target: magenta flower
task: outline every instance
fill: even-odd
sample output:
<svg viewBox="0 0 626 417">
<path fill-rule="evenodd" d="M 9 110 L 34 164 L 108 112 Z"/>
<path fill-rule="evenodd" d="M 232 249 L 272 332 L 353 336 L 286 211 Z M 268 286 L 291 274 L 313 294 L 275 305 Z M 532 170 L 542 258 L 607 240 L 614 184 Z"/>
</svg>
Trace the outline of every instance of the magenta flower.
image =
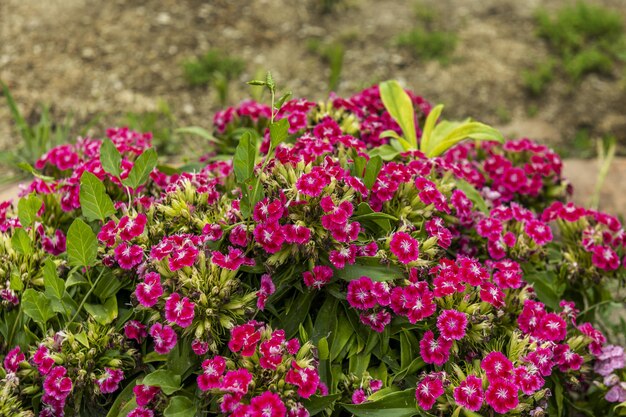
<svg viewBox="0 0 626 417">
<path fill-rule="evenodd" d="M 215 241 L 219 240 L 222 236 L 223 235 L 223 231 L 220 225 L 216 224 L 207 224 L 203 227 L 202 232 L 202 234 L 210 241 Z"/>
<path fill-rule="evenodd" d="M 286 415 L 286 407 L 278 394 L 266 390 L 264 393 L 251 399 L 250 404 L 250 410 L 252 413 L 248 415 L 268 417 L 282 417 Z"/>
<path fill-rule="evenodd" d="M 202 391 L 206 391 L 212 389 L 220 387 L 220 380 L 224 373 L 226 368 L 226 363 L 224 358 L 220 356 L 215 356 L 214 358 L 205 360 L 202 364 L 202 368 L 203 372 L 197 377 L 198 386 Z"/>
<path fill-rule="evenodd" d="M 498 351 L 495 351 L 488 354 L 481 362 L 481 367 L 486 373 L 488 381 L 505 378 L 506 379 L 510 377 L 513 369 L 513 364 L 504 354 Z"/>
<path fill-rule="evenodd" d="M 368 326 L 375 331 L 379 333 L 382 333 L 387 325 L 391 322 L 391 314 L 386 310 L 382 310 L 369 313 L 364 313 L 360 314 L 360 321 L 364 324 Z"/>
<path fill-rule="evenodd" d="M 364 276 L 358 279 L 349 282 L 347 292 L 347 300 L 351 307 L 362 310 L 366 310 L 375 307 L 377 302 L 372 290 L 374 286 L 372 280 L 368 277 Z"/>
<path fill-rule="evenodd" d="M 453 391 L 455 401 L 459 405 L 471 411 L 479 411 L 483 404 L 484 392 L 482 386 L 482 379 L 474 375 L 468 375 L 466 379 L 459 384 Z"/>
<path fill-rule="evenodd" d="M 143 406 L 139 406 L 128 413 L 127 417 L 154 417 L 154 412 L 150 409 L 148 409 Z"/>
<path fill-rule="evenodd" d="M 156 386 L 149 386 L 140 384 L 133 387 L 133 392 L 135 395 L 136 401 L 139 406 L 145 406 L 149 404 L 160 391 L 160 388 Z"/>
<path fill-rule="evenodd" d="M 151 307 L 156 304 L 163 293 L 163 288 L 161 282 L 161 278 L 159 274 L 155 272 L 149 272 L 144 277 L 143 282 L 138 283 L 135 290 L 135 294 L 140 304 L 145 307 Z"/>
<path fill-rule="evenodd" d="M 139 213 L 135 218 L 131 218 L 127 216 L 122 217 L 119 223 L 118 228 L 120 238 L 125 241 L 129 241 L 136 237 L 140 236 L 144 232 L 145 226 L 147 222 L 147 218 L 145 214 Z"/>
<path fill-rule="evenodd" d="M 149 334 L 154 340 L 155 347 L 154 348 L 155 351 L 160 354 L 166 354 L 170 352 L 176 345 L 177 341 L 177 337 L 176 333 L 170 326 L 159 323 L 155 323 L 150 329 Z"/>
<path fill-rule="evenodd" d="M 129 339 L 133 339 L 137 341 L 137 342 L 141 342 L 147 335 L 146 326 L 138 321 L 134 320 L 129 320 L 124 326 L 124 330 L 125 336 Z"/>
<path fill-rule="evenodd" d="M 140 246 L 136 245 L 129 246 L 126 242 L 122 242 L 115 248 L 114 252 L 115 258 L 121 268 L 129 270 L 142 262 L 143 258 L 143 250 Z"/>
<path fill-rule="evenodd" d="M 270 339 L 262 342 L 259 349 L 260 357 L 259 361 L 262 368 L 267 369 L 276 370 L 277 368 L 282 362 L 285 351 L 285 334 L 284 330 L 275 330 L 272 334 Z"/>
<path fill-rule="evenodd" d="M 444 393 L 443 383 L 437 376 L 427 375 L 422 381 L 417 384 L 416 392 L 415 394 L 418 405 L 425 410 L 430 410 L 433 406 L 438 398 Z"/>
<path fill-rule="evenodd" d="M 178 293 L 173 293 L 168 298 L 165 304 L 165 316 L 168 321 L 176 324 L 183 328 L 188 327 L 193 322 L 195 305 L 186 297 L 182 298 Z"/>
<path fill-rule="evenodd" d="M 168 263 L 171 271 L 175 271 L 180 269 L 184 267 L 188 267 L 192 266 L 195 262 L 199 254 L 198 250 L 192 243 L 187 243 L 182 246 L 178 248 L 170 256 Z"/>
<path fill-rule="evenodd" d="M 390 250 L 398 259 L 401 263 L 407 264 L 418 259 L 419 257 L 419 242 L 408 234 L 404 232 L 396 232 L 393 236 L 390 243 Z"/>
<path fill-rule="evenodd" d="M 249 386 L 253 379 L 253 375 L 246 369 L 240 369 L 229 371 L 224 375 L 219 388 L 224 391 L 232 393 L 240 396 L 245 395 L 248 391 Z"/>
<path fill-rule="evenodd" d="M 320 381 L 318 372 L 312 368 L 300 368 L 294 360 L 291 368 L 287 373 L 284 381 L 298 387 L 297 393 L 303 398 L 309 398 L 317 391 Z"/>
<path fill-rule="evenodd" d="M 467 314 L 454 310 L 443 310 L 437 320 L 437 327 L 440 332 L 442 337 L 446 339 L 457 340 L 461 340 L 465 335 L 468 322 Z"/>
<path fill-rule="evenodd" d="M 313 171 L 309 173 L 302 175 L 298 180 L 296 184 L 296 189 L 303 194 L 307 195 L 311 197 L 315 197 L 319 196 L 325 187 L 330 183 L 329 179 L 318 171 Z"/>
<path fill-rule="evenodd" d="M 37 366 L 39 372 L 43 375 L 47 375 L 55 364 L 54 359 L 50 355 L 48 348 L 43 345 L 40 345 L 35 353 L 33 357 L 33 361 Z"/>
<path fill-rule="evenodd" d="M 289 243 L 302 245 L 306 243 L 310 240 L 311 234 L 311 230 L 304 226 L 296 224 L 288 224 L 283 226 L 283 230 L 285 237 L 285 241 Z"/>
<path fill-rule="evenodd" d="M 260 282 L 260 288 L 257 294 L 257 308 L 260 310 L 264 310 L 267 299 L 274 293 L 276 289 L 274 284 L 269 274 L 262 274 Z"/>
<path fill-rule="evenodd" d="M 241 356 L 252 356 L 255 352 L 257 345 L 261 338 L 261 332 L 256 327 L 254 322 L 250 322 L 234 327 L 231 331 L 231 338 L 228 344 L 229 349 L 234 353 L 241 352 Z"/>
<path fill-rule="evenodd" d="M 67 370 L 62 366 L 56 366 L 47 374 L 43 384 L 44 390 L 44 396 L 51 398 L 58 401 L 64 401 L 70 393 L 73 387 L 71 379 L 66 376 Z M 50 401 L 44 401 L 48 403 Z"/>
<path fill-rule="evenodd" d="M 101 393 L 106 394 L 112 393 L 116 391 L 119 387 L 119 383 L 124 379 L 124 375 L 122 370 L 105 367 L 105 372 L 96 381 Z"/>
<path fill-rule="evenodd" d="M 9 372 L 16 372 L 19 368 L 19 364 L 25 360 L 25 355 L 21 351 L 20 347 L 16 346 L 15 348 L 9 351 L 5 357 L 3 362 L 5 370 Z"/>
<path fill-rule="evenodd" d="M 280 250 L 285 239 L 284 233 L 279 223 L 275 222 L 276 223 L 259 223 L 255 228 L 253 234 L 257 243 L 262 246 L 265 251 L 269 253 L 275 253 Z"/>
<path fill-rule="evenodd" d="M 218 266 L 222 268 L 231 270 L 235 271 L 239 269 L 240 266 L 246 263 L 246 258 L 241 250 L 233 247 L 229 247 L 228 254 L 225 255 L 220 252 L 216 251 L 212 252 L 212 256 L 211 261 Z"/>
<path fill-rule="evenodd" d="M 199 356 L 203 355 L 207 353 L 209 349 L 209 346 L 207 342 L 201 341 L 195 338 L 191 345 L 191 347 L 194 353 Z"/>
<path fill-rule="evenodd" d="M 277 199 L 270 202 L 268 198 L 266 198 L 256 204 L 253 211 L 253 218 L 256 222 L 271 223 L 276 223 L 282 218 L 284 210 L 283 202 Z"/>
<path fill-rule="evenodd" d="M 420 341 L 420 355 L 425 363 L 441 366 L 448 361 L 450 354 L 450 350 L 454 341 L 442 338 L 434 339 L 434 332 L 427 330 Z"/>
<path fill-rule="evenodd" d="M 315 266 L 312 271 L 307 271 L 303 273 L 303 279 L 306 286 L 310 288 L 312 287 L 319 290 L 322 287 L 331 281 L 333 275 L 332 268 L 325 266 Z"/>
<path fill-rule="evenodd" d="M 519 404 L 518 393 L 518 389 L 515 384 L 507 380 L 500 378 L 491 381 L 485 395 L 485 400 L 497 413 L 504 414 L 514 409 Z"/>
<path fill-rule="evenodd" d="M 367 396 L 364 390 L 362 389 L 358 389 L 354 391 L 351 399 L 353 404 L 359 404 L 363 403 L 367 400 Z"/>
</svg>

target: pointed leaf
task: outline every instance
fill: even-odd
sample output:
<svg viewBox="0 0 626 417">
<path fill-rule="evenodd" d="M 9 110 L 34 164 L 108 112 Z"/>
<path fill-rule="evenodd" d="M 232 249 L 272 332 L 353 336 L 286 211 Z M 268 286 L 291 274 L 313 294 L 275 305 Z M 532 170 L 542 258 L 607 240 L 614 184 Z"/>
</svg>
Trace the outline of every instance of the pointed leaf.
<svg viewBox="0 0 626 417">
<path fill-rule="evenodd" d="M 85 303 L 84 307 L 87 312 L 100 324 L 105 325 L 109 324 L 117 318 L 118 312 L 117 300 L 115 296 L 113 296 L 106 300 L 104 304 L 95 304 Z"/>
<path fill-rule="evenodd" d="M 416 405 L 415 394 L 415 389 L 409 389 L 404 391 L 396 392 L 391 393 L 373 402 L 368 402 L 356 405 L 352 404 L 341 404 L 345 409 L 357 417 L 411 417 L 420 413 Z"/>
<path fill-rule="evenodd" d="M 423 153 L 425 153 L 427 157 L 433 157 L 441 155 L 450 148 L 465 139 L 472 139 L 480 141 L 496 141 L 504 144 L 504 136 L 498 130 L 479 122 L 468 122 L 457 127 L 450 132 L 443 138 L 431 138 L 430 149 Z"/>
<path fill-rule="evenodd" d="M 177 128 L 174 132 L 180 134 L 189 134 L 199 136 L 208 141 L 214 143 L 221 143 L 221 141 L 213 136 L 209 131 L 201 127 L 195 126 L 191 126 L 189 127 Z"/>
<path fill-rule="evenodd" d="M 21 304 L 24 313 L 35 321 L 43 326 L 48 320 L 54 316 L 54 313 L 51 307 L 51 301 L 44 294 L 29 287 L 23 294 Z"/>
<path fill-rule="evenodd" d="M 383 164 L 382 158 L 379 156 L 374 156 L 368 161 L 367 166 L 364 177 L 364 183 L 367 188 L 371 190 L 375 183 L 377 179 L 379 173 L 382 168 Z"/>
<path fill-rule="evenodd" d="M 46 259 L 43 270 L 44 280 L 45 292 L 47 296 L 58 300 L 62 300 L 65 290 L 65 281 L 59 278 L 57 271 L 57 267 L 51 259 Z"/>
<path fill-rule="evenodd" d="M 107 138 L 102 141 L 102 144 L 100 150 L 100 161 L 103 168 L 106 172 L 116 177 L 119 177 L 121 173 L 121 165 L 122 157 L 120 153 L 115 145 L 110 139 Z"/>
<path fill-rule="evenodd" d="M 406 139 L 413 149 L 417 149 L 417 140 L 415 126 L 415 114 L 413 104 L 410 97 L 397 81 L 391 80 L 380 83 L 380 95 L 384 105 L 391 116 L 398 124 L 401 128 Z"/>
<path fill-rule="evenodd" d="M 41 208 L 43 204 L 42 200 L 34 194 L 30 194 L 29 196 L 21 198 L 18 203 L 18 217 L 22 226 L 25 227 L 29 227 L 34 221 L 38 216 L 37 214 Z"/>
<path fill-rule="evenodd" d="M 19 253 L 23 255 L 29 255 L 33 253 L 33 247 L 32 242 L 26 231 L 22 228 L 16 228 L 11 239 L 11 244 L 14 250 Z"/>
<path fill-rule="evenodd" d="M 182 396 L 176 396 L 171 398 L 168 406 L 164 411 L 164 417 L 195 417 L 197 409 L 192 400 L 186 397 Z"/>
<path fill-rule="evenodd" d="M 153 372 L 148 375 L 143 379 L 142 384 L 150 386 L 159 386 L 166 395 L 170 395 L 177 391 L 181 389 L 181 376 L 167 370 L 158 370 Z"/>
<path fill-rule="evenodd" d="M 92 173 L 85 171 L 81 176 L 79 197 L 83 215 L 89 220 L 99 220 L 103 221 L 108 217 L 115 213 L 115 209 L 112 201 L 106 192 L 104 184 Z"/>
<path fill-rule="evenodd" d="M 238 146 L 237 146 L 233 160 L 233 166 L 237 180 L 241 184 L 253 177 L 257 151 L 256 146 L 256 140 L 252 134 L 247 130 L 241 137 Z"/>
<path fill-rule="evenodd" d="M 121 181 L 123 184 L 134 189 L 144 184 L 148 179 L 150 174 L 154 169 L 158 162 L 158 156 L 156 152 L 153 148 L 149 148 L 142 153 L 137 159 L 127 178 Z"/>
<path fill-rule="evenodd" d="M 97 241 L 96 236 L 90 227 L 81 219 L 77 217 L 68 230 L 67 239 L 67 254 L 69 262 L 71 266 L 91 266 L 95 263 L 97 255 Z"/>
<path fill-rule="evenodd" d="M 440 104 L 431 109 L 426 119 L 420 142 L 420 146 L 419 148 L 424 154 L 428 151 L 431 146 L 431 138 L 437 122 L 443 110 L 444 106 Z"/>
<path fill-rule="evenodd" d="M 288 136 L 288 131 L 290 126 L 287 118 L 283 118 L 271 124 L 270 125 L 270 135 L 272 147 L 276 147 L 280 143 L 284 142 Z"/>
</svg>

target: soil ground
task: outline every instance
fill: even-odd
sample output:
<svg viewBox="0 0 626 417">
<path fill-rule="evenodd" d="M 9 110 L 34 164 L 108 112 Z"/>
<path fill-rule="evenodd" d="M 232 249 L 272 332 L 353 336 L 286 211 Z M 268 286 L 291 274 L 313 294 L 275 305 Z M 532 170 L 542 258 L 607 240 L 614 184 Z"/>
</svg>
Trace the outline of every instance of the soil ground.
<svg viewBox="0 0 626 417">
<path fill-rule="evenodd" d="M 338 93 L 346 96 L 381 80 L 395 78 L 434 103 L 446 103 L 445 117 L 450 119 L 470 117 L 501 127 L 511 136 L 527 136 L 567 150 L 575 133 L 582 128 L 590 129 L 592 137 L 614 134 L 622 146 L 626 144 L 626 93 L 623 67 L 616 67 L 612 75 L 590 75 L 575 87 L 559 76 L 541 99 L 530 99 L 522 85 L 522 71 L 545 59 L 549 52 L 544 42 L 535 36 L 535 12 L 540 7 L 555 11 L 569 2 L 565 0 L 422 0 L 418 6 L 433 15 L 441 28 L 457 33 L 458 44 L 448 63 L 424 61 L 395 46 L 394 38 L 416 26 L 415 0 L 338 0 L 332 13 L 320 13 L 321 0 L 108 0 L 0 0 L 0 78 L 8 84 L 24 113 L 36 119 L 39 102 L 50 104 L 57 118 L 71 112 L 80 125 L 100 115 L 100 126 L 119 123 L 121 114 L 154 110 L 160 98 L 166 101 L 181 125 L 209 126 L 213 111 L 219 107 L 216 93 L 205 88 L 192 88 L 184 81 L 181 62 L 215 48 L 245 59 L 247 69 L 231 86 L 229 101 L 235 103 L 251 94 L 244 82 L 270 68 L 281 89 L 318 100 L 327 97 L 328 65 L 306 47 L 311 38 L 344 43 L 346 52 Z M 616 165 L 606 182 L 608 209 L 621 214 L 626 210 L 626 185 L 621 179 L 626 171 Z M 568 171 L 574 183 L 589 184 L 595 177 L 593 163 L 574 161 Z M 6 148 L 17 142 L 5 104 L 0 105 L 0 145 Z M 595 0 L 621 14 L 626 25 L 626 2 L 622 0 Z M 582 198 L 590 192 L 583 188 Z"/>
</svg>

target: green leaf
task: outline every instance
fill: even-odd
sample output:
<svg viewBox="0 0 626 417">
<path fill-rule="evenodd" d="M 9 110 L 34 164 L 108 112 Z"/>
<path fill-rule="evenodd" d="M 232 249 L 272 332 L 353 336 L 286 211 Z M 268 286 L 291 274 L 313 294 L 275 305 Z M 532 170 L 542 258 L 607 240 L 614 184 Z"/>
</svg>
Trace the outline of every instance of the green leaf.
<svg viewBox="0 0 626 417">
<path fill-rule="evenodd" d="M 81 176 L 79 197 L 83 215 L 89 220 L 99 220 L 103 221 L 108 217 L 115 213 L 115 209 L 112 201 L 106 192 L 104 184 L 92 173 L 85 171 Z"/>
<path fill-rule="evenodd" d="M 305 407 L 309 411 L 310 417 L 318 414 L 325 410 L 331 409 L 336 401 L 341 398 L 341 394 L 335 394 L 331 395 L 324 396 L 314 395 L 308 399 L 301 401 Z"/>
<path fill-rule="evenodd" d="M 394 120 L 398 123 L 402 130 L 405 138 L 412 149 L 417 149 L 417 140 L 415 126 L 415 114 L 413 104 L 410 97 L 397 81 L 392 80 L 381 83 L 379 87 L 381 98 L 386 109 Z"/>
<path fill-rule="evenodd" d="M 193 402 L 189 398 L 182 396 L 176 396 L 171 398 L 168 406 L 164 411 L 164 417 L 194 417 L 196 413 L 197 409 Z"/>
<path fill-rule="evenodd" d="M 45 291 L 46 295 L 55 299 L 60 300 L 62 299 L 65 291 L 65 281 L 59 278 L 57 272 L 57 267 L 51 259 L 46 259 L 43 270 Z"/>
<path fill-rule="evenodd" d="M 43 204 L 42 200 L 34 194 L 30 194 L 29 196 L 21 198 L 18 203 L 18 217 L 22 226 L 25 227 L 29 227 L 34 221 L 38 216 L 37 214 L 41 208 Z"/>
<path fill-rule="evenodd" d="M 143 379 L 142 384 L 150 386 L 156 386 L 160 387 L 163 392 L 167 395 L 171 395 L 181 389 L 180 382 L 181 384 L 181 377 L 173 372 L 168 370 L 161 369 L 153 372 L 148 375 Z"/>
<path fill-rule="evenodd" d="M 42 293 L 31 288 L 30 289 L 25 290 L 22 297 L 21 306 L 25 314 L 38 323 L 44 326 L 48 320 L 54 316 L 54 313 L 51 307 L 51 300 Z"/>
<path fill-rule="evenodd" d="M 191 127 L 186 127 L 175 129 L 174 132 L 180 134 L 189 134 L 199 136 L 204 139 L 210 142 L 218 144 L 223 142 L 213 136 L 209 131 L 201 127 L 195 126 L 189 126 Z"/>
<path fill-rule="evenodd" d="M 121 181 L 126 186 L 135 189 L 144 184 L 148 179 L 150 174 L 154 169 L 158 162 L 158 156 L 156 152 L 153 148 L 149 148 L 142 153 L 137 159 L 127 178 Z"/>
<path fill-rule="evenodd" d="M 390 161 L 394 159 L 401 153 L 390 145 L 381 145 L 383 146 L 376 147 L 369 151 L 369 156 L 379 156 L 385 161 Z"/>
<path fill-rule="evenodd" d="M 456 188 L 462 191 L 474 205 L 477 209 L 484 213 L 488 214 L 489 210 L 485 201 L 477 189 L 473 185 L 466 181 L 457 177 L 455 180 Z"/>
<path fill-rule="evenodd" d="M 427 147 L 424 147 L 423 152 L 428 157 L 435 157 L 440 155 L 456 144 L 468 138 L 480 141 L 496 141 L 504 144 L 504 136 L 498 130 L 479 122 L 465 122 L 450 130 L 446 123 L 452 122 L 441 122 L 434 132 Z M 445 136 L 438 134 L 439 129 L 442 132 L 447 132 Z"/>
<path fill-rule="evenodd" d="M 404 391 L 394 392 L 372 402 L 368 402 L 356 405 L 352 404 L 341 404 L 342 407 L 357 417 L 411 417 L 417 415 L 419 412 L 416 405 L 415 394 L 415 389 L 409 389 Z"/>
<path fill-rule="evenodd" d="M 43 175 L 36 170 L 33 166 L 26 162 L 21 162 L 17 164 L 17 167 L 21 169 L 26 172 L 30 173 L 35 177 L 40 179 L 44 181 L 51 181 L 55 180 L 55 178 L 48 176 Z"/>
<path fill-rule="evenodd" d="M 24 288 L 24 283 L 21 276 L 19 272 L 16 268 L 12 268 L 14 269 L 11 269 L 10 277 L 10 281 L 9 288 L 14 291 L 22 291 Z"/>
<path fill-rule="evenodd" d="M 247 130 L 241 137 L 233 158 L 233 166 L 238 183 L 242 184 L 253 177 L 257 151 L 255 137 Z"/>
<path fill-rule="evenodd" d="M 25 230 L 21 228 L 14 229 L 14 233 L 11 239 L 11 244 L 14 250 L 19 253 L 23 255 L 30 255 L 33 251 L 32 242 L 30 238 Z"/>
<path fill-rule="evenodd" d="M 281 96 L 276 102 L 273 107 L 277 110 L 281 110 L 280 109 L 287 100 L 292 96 L 292 92 L 290 91 Z"/>
<path fill-rule="evenodd" d="M 118 312 L 117 300 L 115 296 L 113 296 L 106 300 L 104 304 L 95 304 L 85 303 L 84 307 L 87 312 L 99 323 L 103 325 L 109 324 L 117 318 Z"/>
<path fill-rule="evenodd" d="M 363 178 L 365 170 L 365 168 L 367 164 L 367 160 L 365 157 L 361 156 L 355 156 L 353 159 L 353 164 L 351 168 L 352 172 L 352 175 L 356 177 Z"/>
<path fill-rule="evenodd" d="M 127 415 L 122 413 L 124 405 L 134 402 L 134 406 L 133 408 L 137 406 L 133 389 L 138 378 L 135 378 L 134 380 L 127 384 L 123 391 L 116 396 L 116 399 L 111 406 L 108 413 L 107 413 L 106 417 L 124 417 Z"/>
<path fill-rule="evenodd" d="M 66 242 L 68 260 L 71 266 L 93 266 L 95 263 L 97 255 L 97 241 L 96 236 L 90 227 L 81 219 L 77 217 L 70 227 L 67 234 L 67 244 Z"/>
<path fill-rule="evenodd" d="M 364 183 L 367 188 L 371 190 L 375 183 L 377 179 L 379 173 L 382 168 L 383 161 L 381 156 L 374 156 L 368 161 L 364 177 Z"/>
<path fill-rule="evenodd" d="M 354 265 L 346 265 L 344 269 L 335 271 L 335 276 L 336 276 L 346 281 L 350 281 L 358 279 L 363 276 L 366 276 L 370 278 L 374 281 L 390 281 L 404 278 L 405 274 L 401 268 L 393 265 L 381 265 L 379 257 L 359 257 Z"/>
<path fill-rule="evenodd" d="M 121 173 L 121 165 L 122 157 L 120 153 L 114 143 L 109 139 L 105 138 L 102 142 L 100 150 L 100 161 L 104 171 L 116 177 L 119 177 Z"/>
<path fill-rule="evenodd" d="M 419 150 L 425 153 L 428 148 L 429 150 L 432 135 L 433 131 L 438 120 L 443 110 L 444 106 L 440 104 L 431 109 L 426 119 L 420 142 Z"/>
<path fill-rule="evenodd" d="M 270 135 L 272 147 L 275 147 L 286 140 L 288 136 L 288 130 L 290 126 L 287 118 L 284 118 L 270 124 Z"/>
<path fill-rule="evenodd" d="M 537 295 L 537 298 L 544 303 L 550 308 L 554 310 L 558 309 L 561 298 L 565 288 L 565 284 L 560 284 L 555 273 L 547 271 L 524 273 L 524 279 L 533 286 Z"/>
</svg>

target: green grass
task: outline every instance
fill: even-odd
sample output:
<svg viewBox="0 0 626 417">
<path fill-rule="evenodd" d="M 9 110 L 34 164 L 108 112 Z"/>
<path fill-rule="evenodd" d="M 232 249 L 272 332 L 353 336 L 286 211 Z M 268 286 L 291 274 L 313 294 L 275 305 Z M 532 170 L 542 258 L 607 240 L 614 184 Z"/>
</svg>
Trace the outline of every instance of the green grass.
<svg viewBox="0 0 626 417">
<path fill-rule="evenodd" d="M 540 95 L 544 92 L 546 87 L 553 79 L 556 71 L 560 71 L 570 80 L 574 83 L 578 83 L 590 74 L 611 74 L 616 64 L 625 58 L 626 45 L 623 22 L 621 15 L 612 10 L 580 1 L 575 4 L 564 7 L 552 15 L 543 9 L 536 14 L 537 35 L 546 42 L 552 56 L 549 61 L 537 65 L 534 69 L 523 71 L 523 82 L 528 92 L 533 95 Z"/>
<path fill-rule="evenodd" d="M 135 113 L 137 112 L 130 112 L 123 116 L 121 124 L 128 126 L 131 129 L 142 132 L 151 132 L 153 135 L 153 143 L 156 147 L 160 155 L 173 155 L 180 152 L 181 140 L 175 135 L 176 121 L 168 104 L 164 101 L 160 100 L 155 111 Z"/>
<path fill-rule="evenodd" d="M 228 97 L 228 89 L 230 81 L 240 76 L 245 68 L 245 62 L 239 58 L 230 56 L 216 50 L 211 50 L 202 56 L 188 60 L 183 63 L 184 74 L 187 81 L 191 86 L 209 86 L 215 88 L 222 105 L 226 104 Z"/>
<path fill-rule="evenodd" d="M 319 56 L 320 58 L 329 68 L 328 92 L 337 91 L 341 77 L 345 53 L 345 48 L 341 42 L 333 42 L 325 43 L 318 39 L 310 39 L 308 42 L 307 47 L 309 51 Z"/>
</svg>

